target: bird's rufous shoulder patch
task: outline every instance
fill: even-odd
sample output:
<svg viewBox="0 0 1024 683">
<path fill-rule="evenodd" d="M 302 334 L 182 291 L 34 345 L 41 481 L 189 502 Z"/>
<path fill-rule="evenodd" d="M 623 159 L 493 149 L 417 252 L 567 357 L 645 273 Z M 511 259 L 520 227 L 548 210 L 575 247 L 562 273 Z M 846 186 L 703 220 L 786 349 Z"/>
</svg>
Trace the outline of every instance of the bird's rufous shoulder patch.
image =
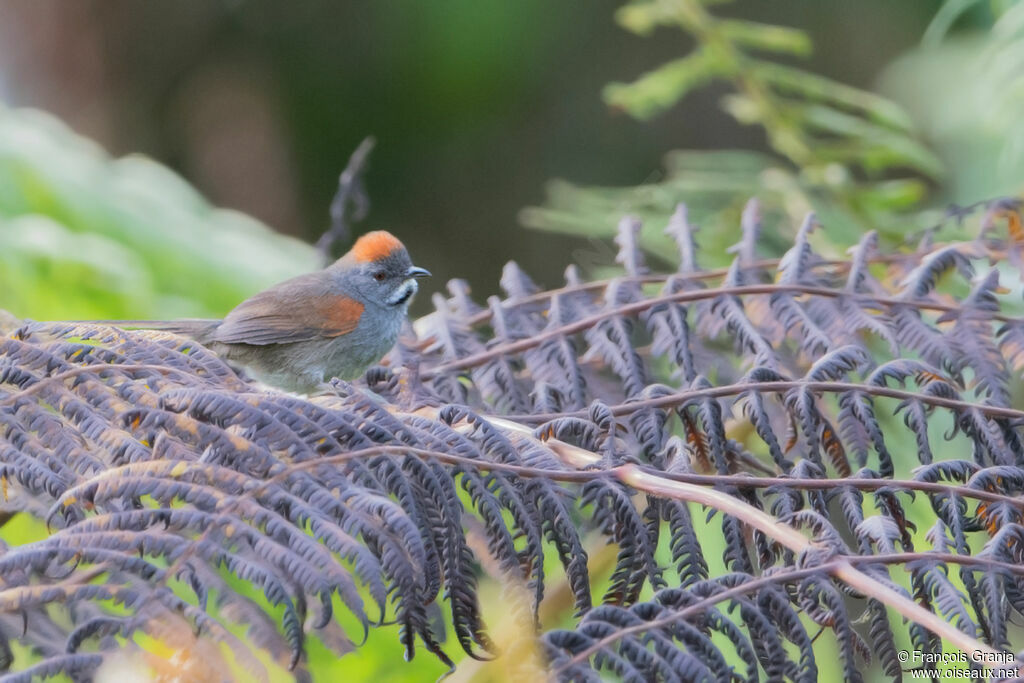
<svg viewBox="0 0 1024 683">
<path fill-rule="evenodd" d="M 323 328 L 322 333 L 330 337 L 346 334 L 354 330 L 357 326 L 364 310 L 363 304 L 349 297 L 341 295 L 324 297 L 313 307 Z"/>
<path fill-rule="evenodd" d="M 394 251 L 404 248 L 403 244 L 387 231 L 373 231 L 360 237 L 351 249 L 351 253 L 356 262 L 365 263 L 375 261 L 385 258 Z"/>
</svg>

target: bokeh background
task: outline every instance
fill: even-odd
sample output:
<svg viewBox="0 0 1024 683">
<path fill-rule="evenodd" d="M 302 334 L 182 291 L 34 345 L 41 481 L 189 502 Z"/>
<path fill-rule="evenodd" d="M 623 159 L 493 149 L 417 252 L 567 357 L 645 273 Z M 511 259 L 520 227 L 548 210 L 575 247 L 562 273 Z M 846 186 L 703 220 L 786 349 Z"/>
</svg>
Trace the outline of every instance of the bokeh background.
<svg viewBox="0 0 1024 683">
<path fill-rule="evenodd" d="M 327 225 L 327 208 L 348 155 L 368 133 L 378 138 L 367 181 L 374 208 L 362 229 L 386 227 L 400 235 L 441 284 L 451 277 L 466 277 L 480 295 L 496 292 L 500 265 L 514 258 L 542 281 L 555 282 L 578 240 L 523 230 L 516 216 L 522 207 L 543 203 L 546 180 L 563 177 L 582 184 L 633 185 L 660 177 L 663 155 L 670 149 L 765 148 L 764 133 L 721 114 L 716 104 L 725 87 L 710 86 L 656 119 L 642 123 L 605 105 L 600 90 L 609 81 L 627 80 L 689 49 L 686 36 L 666 30 L 641 40 L 615 24 L 616 1 L 474 0 L 279 3 L 272 0 L 184 0 L 172 3 L 146 3 L 129 0 L 35 1 L 1 0 L 0 5 L 0 100 L 13 107 L 35 107 L 50 113 L 115 156 L 143 153 L 178 172 L 213 204 L 241 211 L 286 234 L 313 242 Z M 871 88 L 886 65 L 918 43 L 938 4 L 930 0 L 839 2 L 740 2 L 715 12 L 807 29 L 817 47 L 805 66 L 846 83 Z M 26 317 L 50 314 L 46 309 L 17 311 Z"/>
<path fill-rule="evenodd" d="M 613 265 L 609 233 L 623 211 L 635 211 L 649 220 L 643 243 L 654 248 L 673 203 L 685 198 L 706 228 L 698 239 L 715 248 L 735 241 L 744 193 L 770 188 L 766 199 L 778 199 L 777 244 L 766 234 L 765 253 L 782 245 L 807 207 L 819 210 L 829 231 L 820 250 L 842 252 L 866 227 L 879 227 L 891 243 L 927 225 L 950 202 L 966 203 L 1024 190 L 1024 3 L 1006 1 L 866 0 L 747 0 L 710 6 L 715 16 L 796 27 L 814 44 L 806 56 L 796 36 L 762 33 L 790 46 L 770 58 L 864 91 L 829 90 L 855 104 L 853 118 L 792 98 L 799 113 L 817 116 L 828 140 L 851 144 L 843 163 L 823 159 L 820 148 L 797 164 L 762 122 L 743 126 L 720 105 L 735 88 L 727 82 L 701 84 L 657 116 L 642 117 L 608 97 L 607 83 L 628 82 L 703 45 L 690 32 L 661 28 L 643 37 L 623 29 L 622 3 L 614 0 L 408 0 L 286 3 L 273 0 L 178 0 L 172 4 L 121 0 L 0 0 L 0 331 L 16 323 L 7 318 L 70 319 L 222 315 L 250 293 L 321 264 L 311 245 L 328 225 L 328 207 L 349 155 L 367 134 L 377 139 L 366 181 L 373 209 L 358 231 L 387 228 L 404 239 L 417 263 L 434 271 L 426 295 L 456 277 L 469 280 L 478 301 L 498 291 L 502 264 L 514 258 L 541 284 L 557 285 L 569 261 L 591 270 Z M 310 659 L 323 680 L 432 680 L 444 669 L 424 655 L 405 665 L 393 631 L 375 630 L 361 653 L 338 662 L 313 640 Z M 17 517 L 3 527 L 1 540 L 21 544 L 46 533 L 39 523 Z M 670 150 L 745 150 L 740 156 L 671 156 Z M 876 120 L 891 109 L 875 92 L 903 107 L 896 127 Z M 663 96 L 664 80 L 653 79 L 632 95 Z M 700 197 L 722 195 L 722 183 L 733 188 L 717 206 L 701 206 Z M 455 680 L 483 680 L 486 675 L 470 663 Z M 413 313 L 428 312 L 431 297 L 420 295 Z"/>
</svg>

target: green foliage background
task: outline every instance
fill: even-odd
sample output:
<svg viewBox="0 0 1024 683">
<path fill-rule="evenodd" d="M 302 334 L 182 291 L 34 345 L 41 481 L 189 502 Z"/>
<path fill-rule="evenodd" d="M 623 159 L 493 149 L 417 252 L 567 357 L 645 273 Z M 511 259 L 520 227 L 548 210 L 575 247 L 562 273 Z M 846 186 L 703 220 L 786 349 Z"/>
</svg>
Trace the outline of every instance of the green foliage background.
<svg viewBox="0 0 1024 683">
<path fill-rule="evenodd" d="M 210 316 L 224 313 L 254 291 L 318 266 L 317 255 L 308 244 L 281 235 L 241 213 L 212 208 L 187 182 L 162 165 L 140 155 L 113 160 L 94 144 L 68 130 L 61 122 L 41 112 L 0 107 L 0 286 L 2 306 L 16 315 L 40 319 Z"/>
<path fill-rule="evenodd" d="M 814 50 L 813 36 L 799 29 L 718 16 L 715 3 L 692 0 L 641 0 L 624 5 L 615 18 L 639 38 L 668 31 L 681 32 L 691 46 L 660 65 L 651 63 L 634 81 L 610 83 L 603 92 L 608 106 L 646 122 L 712 86 L 725 116 L 764 132 L 765 149 L 683 150 L 666 154 L 663 174 L 651 182 L 629 187 L 596 187 L 565 181 L 551 181 L 544 206 L 525 209 L 520 216 L 526 226 L 591 238 L 608 237 L 624 212 L 644 218 L 643 244 L 657 255 L 670 243 L 661 232 L 676 203 L 686 201 L 694 221 L 705 228 L 698 236 L 706 253 L 725 256 L 725 247 L 737 240 L 740 210 L 748 197 L 759 197 L 765 207 L 767 251 L 780 250 L 807 210 L 817 211 L 827 231 L 818 238 L 825 250 L 849 246 L 864 229 L 877 228 L 892 243 L 936 223 L 946 204 L 1022 192 L 1024 175 L 1024 2 L 947 2 L 937 14 L 921 45 L 892 63 L 881 76 L 877 93 L 819 76 L 802 63 Z M 0 306 L 18 317 L 39 319 L 148 318 L 221 315 L 246 296 L 279 280 L 318 267 L 318 256 L 307 243 L 281 235 L 242 213 L 214 208 L 178 174 L 144 156 L 112 157 L 47 114 L 0 105 Z M 358 653 L 336 662 L 322 647 L 310 646 L 314 672 L 321 680 L 428 680 L 444 671 L 426 655 L 405 664 L 392 629 L 377 629 Z M 494 56 L 476 22 L 495 23 L 497 16 L 458 12 L 442 20 L 457 23 L 471 40 L 446 55 L 471 82 L 487 69 L 486 59 Z M 0 529 L 1 539 L 18 544 L 43 532 L 35 522 L 17 518 Z M 473 670 L 479 679 L 502 677 L 483 668 Z M 549 626 L 569 618 L 555 613 Z M 467 122 L 456 133 L 473 135 Z"/>
</svg>

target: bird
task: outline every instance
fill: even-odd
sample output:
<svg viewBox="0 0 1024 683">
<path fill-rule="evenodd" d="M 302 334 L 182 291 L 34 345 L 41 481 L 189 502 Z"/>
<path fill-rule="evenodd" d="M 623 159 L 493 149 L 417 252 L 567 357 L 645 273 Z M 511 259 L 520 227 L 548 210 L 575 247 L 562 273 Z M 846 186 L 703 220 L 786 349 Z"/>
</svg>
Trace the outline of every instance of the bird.
<svg viewBox="0 0 1024 683">
<path fill-rule="evenodd" d="M 286 280 L 246 299 L 220 320 L 190 319 L 167 321 L 105 321 L 123 328 L 161 330 L 189 337 L 231 363 L 242 367 L 258 382 L 289 392 L 309 394 L 325 388 L 331 378 L 354 379 L 389 352 L 396 342 L 420 278 L 431 276 L 428 270 L 414 265 L 403 243 L 383 229 L 362 235 L 348 252 L 326 268 Z"/>
</svg>

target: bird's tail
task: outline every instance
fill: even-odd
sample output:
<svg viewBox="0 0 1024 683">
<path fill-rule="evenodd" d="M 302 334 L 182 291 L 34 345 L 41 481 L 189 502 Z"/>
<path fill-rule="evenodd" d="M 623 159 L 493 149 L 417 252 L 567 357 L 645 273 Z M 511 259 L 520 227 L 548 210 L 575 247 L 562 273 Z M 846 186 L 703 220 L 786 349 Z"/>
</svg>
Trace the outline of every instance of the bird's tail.
<svg viewBox="0 0 1024 683">
<path fill-rule="evenodd" d="M 107 325 L 130 330 L 154 330 L 165 331 L 191 338 L 200 343 L 204 343 L 210 339 L 213 332 L 221 322 L 221 320 L 211 319 L 180 319 L 171 321 L 148 320 L 92 320 L 84 322 Z"/>
</svg>

